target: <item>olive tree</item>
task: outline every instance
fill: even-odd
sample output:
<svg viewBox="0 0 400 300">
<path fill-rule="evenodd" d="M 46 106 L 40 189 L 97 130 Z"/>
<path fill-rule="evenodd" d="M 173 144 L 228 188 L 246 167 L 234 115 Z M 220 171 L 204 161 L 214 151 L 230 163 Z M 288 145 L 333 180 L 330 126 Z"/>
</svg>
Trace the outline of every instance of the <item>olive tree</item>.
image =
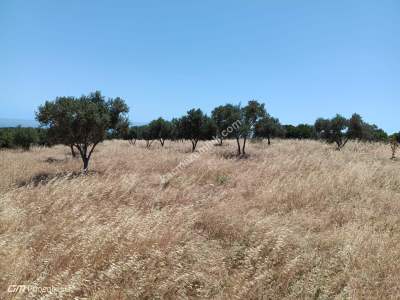
<svg viewBox="0 0 400 300">
<path fill-rule="evenodd" d="M 166 139 L 170 139 L 172 135 L 172 127 L 171 123 L 167 121 L 160 117 L 160 118 L 157 119 L 152 121 L 148 126 L 149 126 L 150 135 L 155 139 L 157 139 L 160 143 L 163 148 Z"/>
<path fill-rule="evenodd" d="M 314 126 L 320 138 L 325 140 L 329 143 L 336 143 L 337 150 L 341 150 L 347 143 L 349 139 L 348 131 L 349 123 L 347 119 L 342 116 L 338 114 L 334 118 L 330 119 L 325 119 L 321 118 L 317 119 Z"/>
<path fill-rule="evenodd" d="M 215 124 L 216 136 L 215 136 L 218 142 L 218 145 L 222 146 L 223 142 L 223 141 L 226 136 L 223 135 L 224 130 L 225 130 L 232 124 L 230 118 L 230 110 L 231 104 L 226 104 L 228 105 L 222 105 L 217 107 L 213 110 L 211 114 L 211 118 Z"/>
<path fill-rule="evenodd" d="M 184 139 L 183 134 L 182 119 L 180 118 L 173 118 L 171 121 L 171 139 L 175 141 L 179 141 L 177 140 L 183 141 Z"/>
<path fill-rule="evenodd" d="M 179 122 L 179 128 L 180 132 L 178 135 L 184 139 L 190 140 L 192 144 L 192 152 L 194 152 L 199 140 L 204 140 L 211 139 L 215 131 L 212 120 L 199 109 L 193 109 L 188 111 L 186 115 L 181 118 Z"/>
<path fill-rule="evenodd" d="M 153 134 L 151 130 L 149 125 L 144 125 L 137 127 L 137 138 L 146 142 L 146 148 L 149 149 L 156 138 Z"/>
<path fill-rule="evenodd" d="M 26 151 L 28 151 L 33 144 L 37 144 L 39 140 L 39 136 L 37 130 L 34 128 L 28 128 L 30 127 L 24 128 L 20 126 L 19 126 L 15 129 L 13 139 L 13 144 L 17 147 L 19 147 Z"/>
<path fill-rule="evenodd" d="M 314 125 L 304 124 L 300 124 L 296 126 L 290 125 L 284 125 L 283 127 L 285 131 L 285 138 L 290 139 L 315 139 L 317 138 L 317 134 L 316 134 Z"/>
<path fill-rule="evenodd" d="M 267 114 L 264 103 L 260 103 L 256 100 L 250 100 L 248 104 L 241 109 L 241 114 L 240 116 L 241 124 L 239 128 L 239 133 L 243 140 L 241 155 L 245 155 L 246 140 L 254 136 L 256 125 L 259 122 L 263 119 L 267 117 Z M 239 144 L 239 140 L 237 139 L 237 140 Z"/>
<path fill-rule="evenodd" d="M 256 124 L 262 117 L 266 115 L 264 105 L 254 100 L 248 102 L 247 106 L 243 107 L 239 105 L 227 104 L 218 108 L 213 111 L 214 118 L 214 122 L 216 122 L 217 132 L 221 139 L 228 138 L 235 138 L 237 145 L 237 155 L 245 155 L 246 142 L 248 138 L 253 136 Z"/>
<path fill-rule="evenodd" d="M 271 138 L 276 137 L 280 137 L 284 136 L 285 132 L 284 128 L 282 126 L 279 121 L 279 119 L 272 117 L 267 114 L 263 117 L 256 123 L 255 128 L 255 137 L 258 137 L 267 138 L 268 144 L 269 146 L 271 143 Z"/>
<path fill-rule="evenodd" d="M 138 138 L 138 127 L 136 126 L 134 126 L 129 128 L 127 134 L 124 138 L 126 140 L 128 140 L 131 145 L 135 145 Z"/>
<path fill-rule="evenodd" d="M 0 148 L 10 148 L 14 147 L 14 130 L 10 128 L 0 128 Z"/>
<path fill-rule="evenodd" d="M 106 100 L 99 91 L 97 91 L 88 95 L 84 95 L 78 98 L 72 97 L 59 97 L 52 101 L 46 101 L 45 104 L 41 105 L 36 113 L 36 118 L 42 126 L 48 128 L 48 133 L 53 141 L 77 148 L 83 162 L 83 169 L 85 173 L 88 169 L 90 159 L 97 145 L 105 139 L 108 133 L 115 131 L 120 124 L 127 121 L 126 115 L 129 110 L 123 99 L 119 98 L 111 99 Z"/>
<path fill-rule="evenodd" d="M 381 129 L 380 129 L 375 125 L 371 125 L 363 121 L 362 117 L 358 114 L 353 114 L 349 120 L 340 115 L 336 115 L 333 119 L 317 119 L 314 126 L 319 137 L 330 143 L 336 143 L 337 150 L 341 150 L 347 143 L 350 139 L 366 141 L 387 141 L 387 134 Z"/>
</svg>

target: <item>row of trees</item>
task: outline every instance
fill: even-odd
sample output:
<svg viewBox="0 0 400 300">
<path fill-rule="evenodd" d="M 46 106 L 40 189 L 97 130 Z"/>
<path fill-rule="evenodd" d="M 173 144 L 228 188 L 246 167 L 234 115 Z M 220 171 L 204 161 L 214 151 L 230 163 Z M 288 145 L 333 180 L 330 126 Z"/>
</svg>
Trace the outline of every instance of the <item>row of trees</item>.
<svg viewBox="0 0 400 300">
<path fill-rule="evenodd" d="M 197 145 L 200 140 L 208 140 L 215 139 L 218 145 L 222 145 L 225 139 L 235 139 L 237 143 L 237 154 L 241 155 L 246 153 L 246 141 L 250 138 L 266 138 L 270 145 L 271 138 L 279 136 L 284 137 L 285 133 L 284 127 L 281 126 L 278 119 L 271 117 L 267 112 L 264 104 L 259 103 L 258 101 L 252 100 L 245 106 L 228 104 L 216 107 L 212 112 L 210 117 L 205 114 L 199 109 L 188 110 L 187 114 L 179 118 L 175 118 L 169 121 L 160 118 L 151 122 L 147 125 L 141 126 L 131 127 L 126 136 L 121 137 L 130 140 L 133 145 L 137 139 L 141 139 L 146 140 L 148 148 L 154 140 L 158 140 L 163 147 L 165 140 L 190 140 L 192 145 L 192 152 L 196 150 Z"/>
<path fill-rule="evenodd" d="M 276 137 L 298 139 L 322 139 L 330 143 L 336 144 L 337 150 L 341 150 L 349 140 L 354 139 L 365 141 L 388 141 L 389 137 L 386 132 L 374 125 L 366 123 L 359 114 L 353 114 L 349 120 L 339 114 L 330 119 L 318 118 L 314 125 L 302 124 L 297 126 L 289 125 L 281 125 L 278 119 L 273 117 L 268 114 L 263 103 L 252 100 L 245 107 L 229 104 L 215 108 L 209 118 L 198 109 L 188 111 L 186 115 L 178 119 L 174 119 L 170 122 L 160 118 L 151 122 L 147 125 L 130 128 L 128 134 L 120 137 L 134 141 L 138 139 L 146 140 L 149 148 L 153 140 L 159 140 L 163 147 L 165 140 L 192 140 L 192 151 L 195 151 L 198 140 L 209 140 L 215 138 L 219 145 L 223 145 L 223 140 L 227 138 L 236 139 L 238 146 L 238 154 L 245 154 L 245 147 L 247 138 L 266 138 L 271 145 L 271 139 Z M 237 125 L 229 134 L 221 134 L 233 124 Z"/>
<path fill-rule="evenodd" d="M 43 128 L 24 128 L 19 126 L 14 128 L 0 128 L 0 148 L 21 148 L 25 150 L 29 150 L 32 145 L 49 146 L 47 134 L 47 130 Z"/>
<path fill-rule="evenodd" d="M 350 139 L 368 141 L 388 141 L 388 135 L 383 130 L 378 128 L 376 125 L 372 125 L 364 122 L 361 116 L 357 114 L 353 114 L 351 118 L 347 119 L 341 115 L 337 115 L 331 119 L 327 119 L 319 118 L 315 123 L 314 127 L 318 138 L 323 139 L 330 143 L 335 143 L 338 150 L 342 149 Z"/>
<path fill-rule="evenodd" d="M 314 125 L 301 124 L 297 126 L 287 125 L 281 125 L 278 119 L 271 116 L 267 111 L 264 104 L 254 100 L 249 101 L 245 106 L 230 104 L 222 105 L 215 108 L 209 116 L 198 109 L 191 109 L 183 116 L 169 121 L 159 118 L 144 126 L 129 127 L 129 122 L 127 116 L 129 109 L 124 100 L 118 97 L 107 99 L 98 91 L 79 97 L 59 97 L 52 101 L 46 101 L 44 105 L 40 106 L 36 114 L 36 119 L 41 123 L 41 129 L 29 129 L 17 128 L 10 139 L 11 129 L 0 131 L 0 147 L 10 147 L 19 146 L 27 150 L 33 144 L 51 145 L 56 144 L 64 144 L 70 147 L 73 155 L 79 154 L 83 162 L 84 170 L 88 169 L 90 159 L 97 145 L 105 139 L 118 138 L 128 140 L 134 145 L 137 139 L 146 140 L 146 147 L 150 148 L 154 141 L 159 141 L 163 147 L 166 140 L 190 140 L 192 147 L 192 151 L 195 151 L 199 141 L 215 139 L 217 145 L 223 145 L 225 139 L 232 139 L 236 140 L 238 155 L 246 155 L 246 143 L 248 139 L 266 139 L 271 145 L 271 139 L 277 137 L 303 139 L 322 139 L 330 143 L 335 143 L 338 150 L 342 149 L 350 139 L 355 139 L 369 141 L 388 141 L 388 135 L 376 126 L 366 123 L 359 114 L 354 114 L 349 120 L 338 114 L 330 119 L 317 119 Z"/>
</svg>

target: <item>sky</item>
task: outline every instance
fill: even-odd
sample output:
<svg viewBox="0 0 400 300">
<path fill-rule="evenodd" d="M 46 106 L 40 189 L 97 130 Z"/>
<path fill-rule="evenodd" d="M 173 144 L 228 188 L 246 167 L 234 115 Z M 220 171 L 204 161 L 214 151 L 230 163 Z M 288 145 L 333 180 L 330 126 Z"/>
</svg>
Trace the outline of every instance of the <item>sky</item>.
<svg viewBox="0 0 400 300">
<path fill-rule="evenodd" d="M 44 0 L 27 1 L 17 0 L 0 0 L 0 118 L 34 119 L 34 112 L 39 105 L 58 96 L 77 96 L 98 90 L 108 97 L 123 97 L 130 107 L 130 119 L 134 122 L 147 122 L 160 116 L 169 119 L 183 115 L 189 109 L 198 107 L 209 114 L 215 106 L 228 103 L 243 103 L 254 98 L 265 103 L 268 112 L 285 124 L 313 123 L 317 117 L 331 117 L 338 113 L 349 116 L 354 112 L 361 114 L 367 122 L 375 123 L 390 133 L 400 130 L 400 0 L 337 0 L 333 1 L 309 0 L 148 0 L 144 1 Z"/>
</svg>

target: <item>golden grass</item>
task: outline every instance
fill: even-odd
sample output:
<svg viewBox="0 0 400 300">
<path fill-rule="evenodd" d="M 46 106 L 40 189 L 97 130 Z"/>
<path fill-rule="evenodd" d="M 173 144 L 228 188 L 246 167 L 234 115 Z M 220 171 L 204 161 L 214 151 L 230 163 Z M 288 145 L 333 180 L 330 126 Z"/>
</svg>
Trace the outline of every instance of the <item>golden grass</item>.
<svg viewBox="0 0 400 300">
<path fill-rule="evenodd" d="M 223 147 L 214 147 L 164 185 L 160 185 L 160 176 L 170 171 L 189 154 L 189 143 L 167 143 L 163 149 L 154 143 L 151 150 L 146 150 L 143 143 L 133 146 L 119 140 L 100 145 L 93 157 L 90 167 L 94 172 L 86 176 L 71 176 L 64 173 L 78 171 L 81 167 L 80 161 L 71 158 L 67 147 L 59 146 L 50 149 L 36 148 L 29 152 L 0 151 L 0 299 L 184 299 L 400 299 L 400 162 L 390 160 L 390 146 L 378 144 L 351 143 L 340 152 L 325 144 L 311 141 L 276 141 L 269 147 L 264 143 L 250 143 L 248 147 L 249 159 L 226 158 L 236 149 L 234 143 Z M 23 294 L 7 293 L 7 286 L 17 284 L 66 288 L 59 294 L 44 294 L 37 291 Z M 41 183 L 35 182 L 35 178 L 49 178 Z"/>
</svg>

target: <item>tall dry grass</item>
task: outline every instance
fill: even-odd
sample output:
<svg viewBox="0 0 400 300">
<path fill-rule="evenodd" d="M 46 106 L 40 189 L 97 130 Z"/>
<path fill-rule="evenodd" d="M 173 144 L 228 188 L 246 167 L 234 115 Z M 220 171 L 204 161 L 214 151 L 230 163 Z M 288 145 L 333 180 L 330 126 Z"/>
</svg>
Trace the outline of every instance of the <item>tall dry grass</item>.
<svg viewBox="0 0 400 300">
<path fill-rule="evenodd" d="M 59 146 L 49 149 L 37 148 L 30 152 L 2 151 L 0 157 L 0 299 L 255 299 L 392 299 L 400 297 L 400 162 L 390 160 L 390 147 L 378 144 L 351 143 L 342 151 L 335 151 L 331 146 L 311 141 L 278 141 L 269 147 L 264 143 L 249 143 L 250 158 L 240 160 L 230 157 L 236 146 L 214 147 L 164 185 L 160 185 L 160 176 L 170 171 L 188 155 L 189 144 L 167 143 L 164 149 L 156 145 L 150 150 L 145 149 L 143 142 L 133 147 L 124 142 L 105 142 L 97 149 L 91 164 L 92 173 L 87 176 L 67 175 L 80 169 L 82 163 L 71 158 L 66 147 Z M 65 288 L 59 294 L 52 294 L 35 291 L 28 293 L 7 293 L 7 286 L 18 284 Z"/>
</svg>

